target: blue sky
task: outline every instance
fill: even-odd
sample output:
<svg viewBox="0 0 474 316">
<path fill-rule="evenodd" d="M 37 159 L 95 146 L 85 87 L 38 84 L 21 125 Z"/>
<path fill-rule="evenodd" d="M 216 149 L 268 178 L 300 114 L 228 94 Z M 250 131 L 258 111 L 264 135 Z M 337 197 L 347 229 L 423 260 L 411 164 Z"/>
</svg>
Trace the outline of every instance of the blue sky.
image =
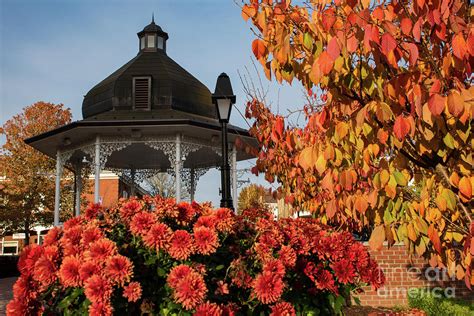
<svg viewBox="0 0 474 316">
<path fill-rule="evenodd" d="M 172 1 L 158 0 L 150 1 L 136 0 L 0 0 L 0 125 L 24 107 L 38 101 L 44 101 L 64 104 L 72 110 L 74 120 L 82 119 L 81 108 L 83 96 L 92 87 L 137 54 L 138 44 L 137 32 L 150 22 L 152 11 L 155 15 L 155 20 L 169 35 L 167 54 L 213 91 L 217 76 L 225 71 L 231 78 L 237 100 L 237 107 L 243 114 L 245 106 L 245 96 L 238 72 L 245 74 L 248 68 L 254 81 L 259 82 L 252 64 L 251 42 L 254 38 L 249 25 L 240 17 L 239 0 L 176 0 Z M 264 88 L 269 90 L 268 101 L 273 102 L 273 109 L 282 113 L 301 106 L 304 101 L 301 85 L 279 85 L 265 80 Z M 214 169 L 201 178 L 196 196 L 197 201 L 209 200 L 218 205 L 219 172 Z M 243 128 L 248 125 L 235 109 L 230 122 Z M 256 178 L 247 173 L 242 179 L 250 178 L 252 182 L 265 183 L 262 177 Z M 239 163 L 239 169 L 253 166 L 253 161 Z"/>
</svg>

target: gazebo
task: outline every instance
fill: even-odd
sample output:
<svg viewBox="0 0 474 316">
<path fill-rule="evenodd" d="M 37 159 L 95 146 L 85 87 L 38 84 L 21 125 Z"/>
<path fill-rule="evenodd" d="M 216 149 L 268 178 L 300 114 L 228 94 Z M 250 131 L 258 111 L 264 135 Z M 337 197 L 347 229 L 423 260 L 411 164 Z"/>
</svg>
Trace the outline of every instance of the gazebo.
<svg viewBox="0 0 474 316">
<path fill-rule="evenodd" d="M 208 88 L 168 56 L 166 52 L 168 35 L 153 21 L 138 33 L 139 43 L 139 52 L 134 58 L 96 85 L 85 95 L 82 106 L 83 119 L 25 140 L 27 144 L 56 160 L 56 177 L 54 225 L 59 225 L 60 203 L 60 181 L 64 167 L 74 171 L 76 175 L 75 193 L 76 197 L 75 213 L 79 215 L 82 183 L 81 178 L 86 170 L 92 170 L 95 176 L 94 187 L 94 202 L 99 203 L 100 175 L 102 170 L 109 170 L 126 177 L 135 185 L 157 173 L 166 172 L 175 178 L 176 201 L 181 201 L 181 190 L 187 190 L 193 200 L 198 179 L 210 169 L 221 166 L 221 127 L 217 119 L 215 107 L 212 103 L 212 94 Z M 228 136 L 232 194 L 235 202 L 237 191 L 236 162 L 254 157 L 237 146 L 235 141 L 239 138 L 243 143 L 255 144 L 255 139 L 244 129 L 229 124 Z M 226 74 L 221 74 L 221 79 L 229 80 Z"/>
</svg>

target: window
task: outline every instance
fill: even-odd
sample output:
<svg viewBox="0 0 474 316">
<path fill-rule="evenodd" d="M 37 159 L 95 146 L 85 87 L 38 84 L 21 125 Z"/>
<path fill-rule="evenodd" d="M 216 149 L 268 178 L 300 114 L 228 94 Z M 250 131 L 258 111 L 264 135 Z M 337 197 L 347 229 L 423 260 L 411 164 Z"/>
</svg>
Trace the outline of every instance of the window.
<svg viewBox="0 0 474 316">
<path fill-rule="evenodd" d="M 134 77 L 133 80 L 133 91 L 134 109 L 150 109 L 151 91 L 151 77 Z"/>
<path fill-rule="evenodd" d="M 147 47 L 150 48 L 155 48 L 155 36 L 153 35 L 148 35 L 147 38 Z"/>
<path fill-rule="evenodd" d="M 163 49 L 164 47 L 164 41 L 163 37 L 159 36 L 157 37 L 158 41 L 157 42 L 158 46 L 156 46 L 160 49 Z"/>
<path fill-rule="evenodd" d="M 145 36 L 142 36 L 140 39 L 140 49 L 144 49 L 145 47 Z"/>
</svg>

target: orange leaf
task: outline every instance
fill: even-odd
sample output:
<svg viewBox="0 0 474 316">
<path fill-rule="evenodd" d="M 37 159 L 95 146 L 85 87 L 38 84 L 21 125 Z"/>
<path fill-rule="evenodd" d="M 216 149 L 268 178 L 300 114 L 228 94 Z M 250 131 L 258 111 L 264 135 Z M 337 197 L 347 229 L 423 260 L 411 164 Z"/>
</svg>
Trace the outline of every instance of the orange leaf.
<svg viewBox="0 0 474 316">
<path fill-rule="evenodd" d="M 329 74 L 329 73 L 332 69 L 333 65 L 333 61 L 330 56 L 328 52 L 324 51 L 323 51 L 319 57 L 318 60 L 319 67 L 322 73 L 325 75 Z"/>
<path fill-rule="evenodd" d="M 360 212 L 361 213 L 365 213 L 368 207 L 368 203 L 367 199 L 363 196 L 357 196 L 355 202 L 354 206 L 356 210 Z"/>
<path fill-rule="evenodd" d="M 437 116 L 441 114 L 443 111 L 446 105 L 446 97 L 442 96 L 436 93 L 432 95 L 431 96 L 428 101 L 428 106 L 432 114 Z"/>
<path fill-rule="evenodd" d="M 277 117 L 275 121 L 275 129 L 277 133 L 280 137 L 283 135 L 284 127 L 284 121 L 282 117 Z"/>
<path fill-rule="evenodd" d="M 381 49 L 382 53 L 386 56 L 388 56 L 390 52 L 392 52 L 397 46 L 396 40 L 394 38 L 390 33 L 386 33 L 382 35 L 381 42 Z"/>
<path fill-rule="evenodd" d="M 459 187 L 459 191 L 465 199 L 469 200 L 472 196 L 472 185 L 469 177 L 464 177 L 460 179 L 458 187 Z"/>
<path fill-rule="evenodd" d="M 458 117 L 463 112 L 464 108 L 464 99 L 462 95 L 457 91 L 452 89 L 448 96 L 447 102 L 448 108 L 448 110 L 453 116 Z"/>
<path fill-rule="evenodd" d="M 412 66 L 415 65 L 419 55 L 418 48 L 416 44 L 412 43 L 408 43 L 407 46 L 410 53 L 409 61 Z"/>
<path fill-rule="evenodd" d="M 414 39 L 418 42 L 420 42 L 421 36 L 422 19 L 424 18 L 420 17 L 413 27 L 413 29 L 412 31 Z"/>
<path fill-rule="evenodd" d="M 383 243 L 385 239 L 385 230 L 383 225 L 378 225 L 380 226 L 376 226 L 372 232 L 371 236 L 369 240 L 369 245 L 371 249 L 372 250 L 376 250 L 376 251 L 380 250 L 383 246 Z"/>
<path fill-rule="evenodd" d="M 432 223 L 428 229 L 428 236 L 431 241 L 433 245 L 433 246 L 438 253 L 441 253 L 441 243 L 439 235 L 435 228 L 433 224 Z"/>
<path fill-rule="evenodd" d="M 464 59 L 467 53 L 467 45 L 462 33 L 460 32 L 454 36 L 452 40 L 452 44 L 453 54 L 460 59 Z"/>
<path fill-rule="evenodd" d="M 410 124 L 408 120 L 402 115 L 399 115 L 395 120 L 395 122 L 393 128 L 395 135 L 400 141 L 402 141 L 410 131 Z"/>
<path fill-rule="evenodd" d="M 266 49 L 266 47 L 264 41 L 259 39 L 255 39 L 252 43 L 252 50 L 256 58 L 259 59 L 264 56 Z"/>
<path fill-rule="evenodd" d="M 299 156 L 299 164 L 304 168 L 302 169 L 306 170 L 314 166 L 318 157 L 317 147 L 313 146 L 309 146 L 302 150 Z"/>
<path fill-rule="evenodd" d="M 410 34 L 412 26 L 412 23 L 410 19 L 408 18 L 403 18 L 400 24 L 401 29 L 403 33 L 403 34 L 408 35 Z"/>
<path fill-rule="evenodd" d="M 334 61 L 339 57 L 340 53 L 340 48 L 336 38 L 334 36 L 329 42 L 327 47 L 327 51 L 332 60 Z"/>
<path fill-rule="evenodd" d="M 337 204 L 335 199 L 329 201 L 326 206 L 326 213 L 329 219 L 331 219 L 335 214 L 337 210 Z"/>
<path fill-rule="evenodd" d="M 254 6 L 246 4 L 242 7 L 242 11 L 241 13 L 242 17 L 246 22 L 249 18 L 253 18 L 255 16 L 256 12 L 256 10 Z"/>
<path fill-rule="evenodd" d="M 347 50 L 350 53 L 352 53 L 356 51 L 358 47 L 358 42 L 357 38 L 353 35 L 349 37 L 348 36 L 346 44 Z"/>
</svg>

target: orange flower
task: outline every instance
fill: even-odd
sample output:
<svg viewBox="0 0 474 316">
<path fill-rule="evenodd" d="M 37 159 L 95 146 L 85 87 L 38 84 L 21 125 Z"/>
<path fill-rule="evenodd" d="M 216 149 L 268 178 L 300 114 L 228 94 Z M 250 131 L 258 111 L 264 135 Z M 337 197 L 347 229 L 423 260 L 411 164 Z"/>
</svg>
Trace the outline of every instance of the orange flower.
<svg viewBox="0 0 474 316">
<path fill-rule="evenodd" d="M 136 302 L 141 297 L 142 293 L 142 289 L 139 283 L 137 282 L 131 282 L 126 286 L 124 287 L 123 296 L 130 302 Z"/>
<path fill-rule="evenodd" d="M 43 246 L 47 246 L 55 244 L 58 242 L 61 236 L 62 232 L 60 228 L 59 227 L 55 227 L 51 229 L 50 229 L 48 233 L 46 235 L 43 240 Z"/>
<path fill-rule="evenodd" d="M 130 230 L 132 234 L 139 235 L 143 236 L 146 235 L 150 228 L 155 222 L 155 218 L 154 214 L 146 211 L 142 211 L 133 216 L 133 217 L 130 223 Z"/>
<path fill-rule="evenodd" d="M 160 223 L 154 223 L 151 227 L 147 234 L 143 237 L 143 241 L 145 245 L 158 251 L 168 249 L 169 245 L 172 235 L 172 231 L 166 224 Z"/>
<path fill-rule="evenodd" d="M 33 279 L 41 283 L 42 286 L 47 286 L 54 282 L 57 278 L 56 274 L 57 270 L 56 264 L 50 259 L 43 255 L 35 263 L 33 274 Z"/>
<path fill-rule="evenodd" d="M 219 208 L 215 213 L 217 230 L 220 232 L 227 232 L 227 233 L 231 232 L 235 223 L 234 213 L 228 209 L 224 208 Z"/>
<path fill-rule="evenodd" d="M 194 229 L 198 228 L 199 227 L 205 227 L 213 229 L 216 225 L 216 217 L 213 215 L 202 215 L 204 216 L 200 216 L 194 225 Z"/>
<path fill-rule="evenodd" d="M 290 303 L 286 302 L 281 302 L 276 304 L 271 307 L 271 312 L 270 316 L 292 316 L 296 315 L 295 309 L 294 308 Z"/>
<path fill-rule="evenodd" d="M 215 252 L 219 244 L 217 233 L 212 229 L 205 227 L 199 227 L 194 230 L 194 237 L 195 245 L 197 252 L 204 255 L 208 255 Z"/>
<path fill-rule="evenodd" d="M 285 267 L 290 268 L 294 267 L 296 263 L 296 253 L 290 246 L 284 245 L 284 247 L 283 245 L 278 253 L 279 258 L 281 261 L 285 266 Z"/>
<path fill-rule="evenodd" d="M 129 280 L 132 275 L 132 264 L 129 259 L 121 255 L 115 255 L 107 260 L 105 273 L 110 279 L 119 284 L 123 284 Z"/>
<path fill-rule="evenodd" d="M 93 261 L 86 261 L 81 264 L 79 271 L 80 277 L 82 281 L 83 282 L 84 282 L 93 275 L 99 272 L 99 267 L 97 263 Z"/>
<path fill-rule="evenodd" d="M 193 239 L 191 234 L 184 230 L 175 231 L 171 240 L 171 245 L 169 249 L 169 253 L 174 259 L 181 260 L 185 260 L 192 254 L 194 250 L 193 243 Z"/>
<path fill-rule="evenodd" d="M 84 293 L 89 300 L 94 303 L 100 302 L 105 303 L 109 300 L 112 293 L 112 287 L 108 280 L 98 275 L 94 275 L 87 279 L 84 287 L 85 289 Z"/>
<path fill-rule="evenodd" d="M 113 309 L 110 304 L 111 303 L 99 302 L 92 302 L 88 309 L 89 313 L 89 316 L 107 316 L 112 315 Z"/>
<path fill-rule="evenodd" d="M 183 278 L 177 282 L 176 286 L 172 289 L 174 290 L 173 294 L 175 301 L 179 303 L 187 310 L 193 309 L 204 300 L 207 292 L 207 288 L 205 283 L 201 275 L 194 271 L 192 271 Z"/>
<path fill-rule="evenodd" d="M 282 279 L 280 277 L 264 273 L 266 274 L 259 274 L 255 279 L 252 285 L 254 294 L 260 302 L 266 304 L 273 303 L 279 300 L 281 295 L 283 291 L 284 285 Z"/>
<path fill-rule="evenodd" d="M 143 209 L 143 205 L 136 198 L 132 198 L 123 204 L 119 211 L 121 216 L 125 221 L 129 221 L 132 217 Z"/>
<path fill-rule="evenodd" d="M 89 203 L 85 211 L 85 213 L 84 217 L 87 219 L 92 219 L 96 218 L 101 211 L 102 211 L 102 207 L 100 203 Z"/>
<path fill-rule="evenodd" d="M 195 312 L 192 316 L 221 316 L 223 313 L 223 311 L 218 305 L 214 303 L 207 302 L 203 304 L 202 304 L 197 307 Z"/>
<path fill-rule="evenodd" d="M 59 271 L 59 276 L 62 283 L 64 285 L 67 287 L 75 287 L 81 285 L 80 268 L 80 262 L 78 258 L 74 256 L 69 256 L 64 258 Z"/>
<path fill-rule="evenodd" d="M 85 253 L 85 257 L 91 259 L 96 260 L 99 262 L 103 262 L 111 256 L 115 254 L 117 250 L 116 247 L 115 242 L 114 244 L 111 240 L 104 238 L 102 238 L 90 244 L 89 248 Z"/>
<path fill-rule="evenodd" d="M 168 283 L 172 288 L 176 287 L 179 281 L 188 275 L 192 272 L 193 272 L 193 269 L 187 265 L 181 264 L 171 269 L 171 270 L 167 278 Z"/>
<path fill-rule="evenodd" d="M 92 226 L 90 227 L 85 229 L 83 232 L 81 241 L 83 245 L 88 245 L 104 237 L 103 234 L 99 228 L 94 226 Z"/>
<path fill-rule="evenodd" d="M 276 259 L 269 259 L 263 266 L 263 273 L 272 275 L 282 277 L 285 275 L 285 269 L 283 264 L 280 260 Z"/>
</svg>

